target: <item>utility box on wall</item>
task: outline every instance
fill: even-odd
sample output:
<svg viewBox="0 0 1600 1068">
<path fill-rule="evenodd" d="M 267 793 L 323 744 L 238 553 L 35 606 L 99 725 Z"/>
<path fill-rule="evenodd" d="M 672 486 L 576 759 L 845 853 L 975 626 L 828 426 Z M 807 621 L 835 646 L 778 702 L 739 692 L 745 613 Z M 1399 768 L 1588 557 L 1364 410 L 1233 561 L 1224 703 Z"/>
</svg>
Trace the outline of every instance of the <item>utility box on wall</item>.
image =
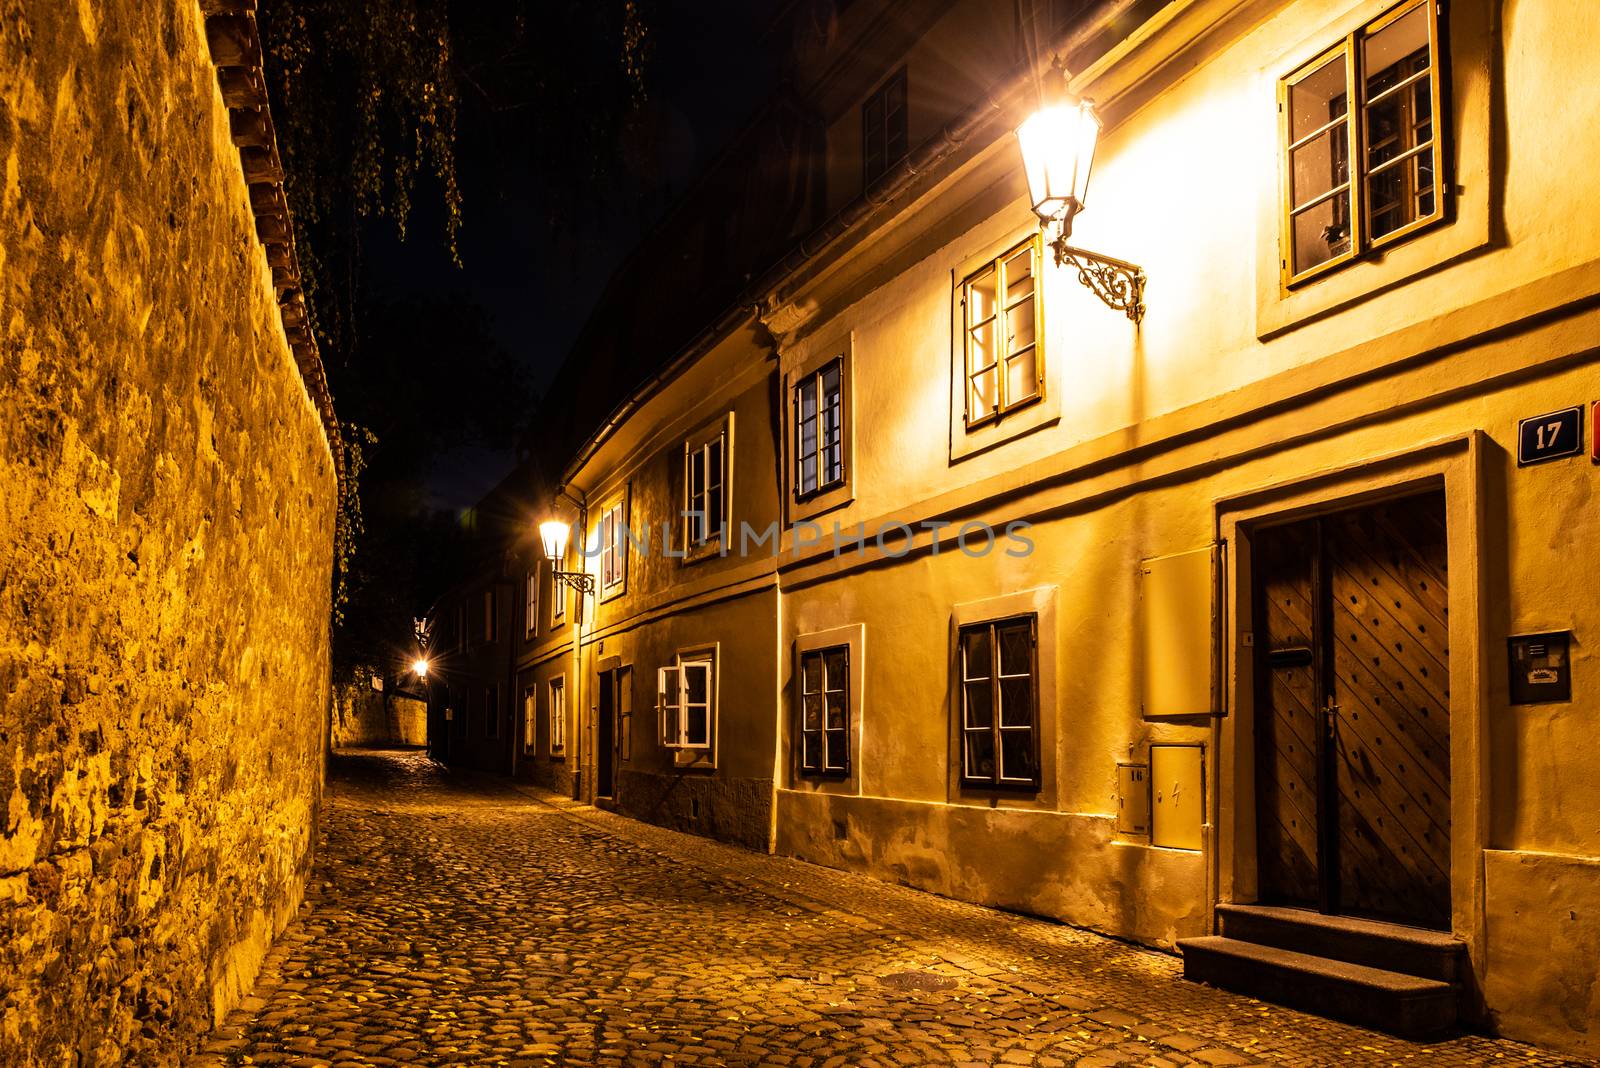
<svg viewBox="0 0 1600 1068">
<path fill-rule="evenodd" d="M 1199 850 L 1203 845 L 1204 803 L 1203 747 L 1199 745 L 1151 745 L 1150 750 L 1151 845 L 1178 849 Z"/>
<path fill-rule="evenodd" d="M 1216 714 L 1220 709 L 1216 685 L 1217 585 L 1219 546 L 1209 545 L 1196 550 L 1142 561 L 1138 628 L 1141 708 L 1145 718 Z"/>
<path fill-rule="evenodd" d="M 1148 765 L 1118 764 L 1118 815 L 1117 832 L 1124 835 L 1147 835 L 1150 829 L 1150 786 Z"/>
</svg>

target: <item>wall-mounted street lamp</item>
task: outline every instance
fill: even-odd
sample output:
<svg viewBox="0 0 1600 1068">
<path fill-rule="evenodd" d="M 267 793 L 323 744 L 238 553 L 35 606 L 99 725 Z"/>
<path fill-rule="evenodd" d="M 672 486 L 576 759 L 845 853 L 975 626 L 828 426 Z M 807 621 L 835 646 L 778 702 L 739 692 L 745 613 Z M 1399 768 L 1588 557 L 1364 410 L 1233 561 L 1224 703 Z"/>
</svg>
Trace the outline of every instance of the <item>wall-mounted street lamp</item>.
<svg viewBox="0 0 1600 1068">
<path fill-rule="evenodd" d="M 412 669 L 420 681 L 426 682 L 429 668 L 429 664 L 426 658 L 418 658 L 413 662 Z"/>
<path fill-rule="evenodd" d="M 1083 209 L 1101 122 L 1090 99 L 1077 102 L 1053 104 L 1034 113 L 1017 129 L 1032 206 L 1047 233 L 1053 223 L 1059 230 L 1050 243 L 1058 267 L 1069 263 L 1078 269 L 1078 280 L 1097 294 L 1108 307 L 1124 312 L 1131 321 L 1141 322 L 1145 309 L 1143 294 L 1146 276 L 1138 265 L 1071 246 L 1068 242 L 1075 215 Z"/>
<path fill-rule="evenodd" d="M 583 571 L 569 572 L 561 569 L 571 531 L 570 524 L 557 520 L 549 520 L 539 524 L 538 530 L 543 552 L 552 565 L 553 578 L 565 583 L 580 593 L 580 613 L 581 609 L 581 595 L 595 592 L 595 580 L 593 575 Z"/>
</svg>

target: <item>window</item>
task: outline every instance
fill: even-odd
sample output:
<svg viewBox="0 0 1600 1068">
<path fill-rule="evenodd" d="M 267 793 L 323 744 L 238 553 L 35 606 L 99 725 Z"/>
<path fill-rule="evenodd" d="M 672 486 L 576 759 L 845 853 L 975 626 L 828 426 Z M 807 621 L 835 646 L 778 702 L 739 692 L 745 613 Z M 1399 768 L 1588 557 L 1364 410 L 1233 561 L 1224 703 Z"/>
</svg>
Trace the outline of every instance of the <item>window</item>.
<svg viewBox="0 0 1600 1068">
<path fill-rule="evenodd" d="M 849 669 L 848 646 L 831 647 L 801 653 L 800 766 L 802 774 L 817 775 L 846 774 L 849 767 Z"/>
<path fill-rule="evenodd" d="M 554 578 L 554 572 L 561 564 L 552 561 L 551 627 L 557 627 L 564 622 L 566 611 L 566 604 L 568 597 L 568 588 L 563 581 Z"/>
<path fill-rule="evenodd" d="M 522 708 L 523 730 L 523 741 L 524 751 L 531 753 L 536 749 L 537 710 L 536 691 L 535 687 L 527 687 L 524 692 L 524 700 Z"/>
<path fill-rule="evenodd" d="M 1401 239 L 1444 217 L 1440 176 L 1442 156 L 1436 118 L 1441 112 L 1437 18 L 1432 0 L 1411 0 L 1357 31 L 1284 79 L 1278 89 L 1284 151 L 1285 251 L 1281 258 L 1284 283 L 1291 286 Z"/>
<path fill-rule="evenodd" d="M 496 590 L 491 587 L 483 592 L 482 601 L 484 642 L 493 644 L 497 639 L 497 603 Z"/>
<path fill-rule="evenodd" d="M 959 646 L 962 784 L 972 786 L 1039 786 L 1039 754 L 1036 691 L 1036 617 L 1031 615 L 960 627 Z"/>
<path fill-rule="evenodd" d="M 966 424 L 970 428 L 999 418 L 1005 413 L 1041 398 L 1044 369 L 1038 347 L 1039 313 L 1036 292 L 1038 253 L 1037 238 L 1029 238 L 967 278 L 962 287 L 966 386 Z"/>
<path fill-rule="evenodd" d="M 623 586 L 626 576 L 627 552 L 627 533 L 624 504 L 621 500 L 603 512 L 600 523 L 599 535 L 600 545 L 600 581 L 602 594 Z"/>
<path fill-rule="evenodd" d="M 564 677 L 557 677 L 549 682 L 549 699 L 548 703 L 549 721 L 549 738 L 550 754 L 554 756 L 564 754 L 566 715 L 565 706 Z"/>
<path fill-rule="evenodd" d="M 795 495 L 801 499 L 841 484 L 844 480 L 843 437 L 843 358 L 838 358 L 803 379 L 795 386 Z"/>
<path fill-rule="evenodd" d="M 537 621 L 539 596 L 539 577 L 537 563 L 525 573 L 525 635 L 530 638 L 536 635 L 538 627 Z"/>
<path fill-rule="evenodd" d="M 662 745 L 667 748 L 708 750 L 711 746 L 714 688 L 713 660 L 707 658 L 681 659 L 676 665 L 659 668 L 658 674 L 657 704 L 660 720 L 660 734 Z"/>
<path fill-rule="evenodd" d="M 866 100 L 862 109 L 864 184 L 869 186 L 908 153 L 906 70 L 901 68 Z"/>
<path fill-rule="evenodd" d="M 726 520 L 725 464 L 726 456 L 726 434 L 720 432 L 708 440 L 685 448 L 685 516 L 686 546 L 691 549 L 700 548 L 720 539 Z"/>
<path fill-rule="evenodd" d="M 484 714 L 484 734 L 486 738 L 497 738 L 499 734 L 500 712 L 499 699 L 499 690 L 497 685 L 489 685 L 485 691 Z"/>
</svg>

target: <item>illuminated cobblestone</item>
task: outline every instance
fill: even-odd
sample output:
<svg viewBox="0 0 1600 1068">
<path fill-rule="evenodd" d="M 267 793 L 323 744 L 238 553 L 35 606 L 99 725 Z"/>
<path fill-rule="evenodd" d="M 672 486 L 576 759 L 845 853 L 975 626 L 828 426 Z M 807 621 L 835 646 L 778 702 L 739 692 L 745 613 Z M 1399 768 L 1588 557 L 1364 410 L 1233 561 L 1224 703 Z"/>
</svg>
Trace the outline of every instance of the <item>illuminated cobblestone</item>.
<svg viewBox="0 0 1600 1068">
<path fill-rule="evenodd" d="M 195 1063 L 209 1065 L 766 1065 L 821 1068 L 879 1065 L 1279 1065 L 1571 1063 L 1529 1047 L 1471 1036 L 1420 1046 L 1181 981 L 1176 959 L 1099 936 L 643 825 L 562 800 L 534 798 L 495 780 L 452 774 L 418 754 L 359 753 L 337 759 L 311 907 L 267 961 L 261 984 Z"/>
</svg>

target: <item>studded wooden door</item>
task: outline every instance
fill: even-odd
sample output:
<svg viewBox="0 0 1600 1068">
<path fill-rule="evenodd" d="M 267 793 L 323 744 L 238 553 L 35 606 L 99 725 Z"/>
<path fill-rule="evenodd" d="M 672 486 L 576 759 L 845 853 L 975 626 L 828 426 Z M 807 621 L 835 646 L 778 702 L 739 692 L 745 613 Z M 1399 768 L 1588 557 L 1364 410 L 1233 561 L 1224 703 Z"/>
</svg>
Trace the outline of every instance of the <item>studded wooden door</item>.
<svg viewBox="0 0 1600 1068">
<path fill-rule="evenodd" d="M 1384 502 L 1257 532 L 1252 540 L 1256 619 L 1258 871 L 1262 899 L 1435 928 L 1449 928 L 1449 723 L 1445 518 L 1442 492 Z"/>
</svg>

